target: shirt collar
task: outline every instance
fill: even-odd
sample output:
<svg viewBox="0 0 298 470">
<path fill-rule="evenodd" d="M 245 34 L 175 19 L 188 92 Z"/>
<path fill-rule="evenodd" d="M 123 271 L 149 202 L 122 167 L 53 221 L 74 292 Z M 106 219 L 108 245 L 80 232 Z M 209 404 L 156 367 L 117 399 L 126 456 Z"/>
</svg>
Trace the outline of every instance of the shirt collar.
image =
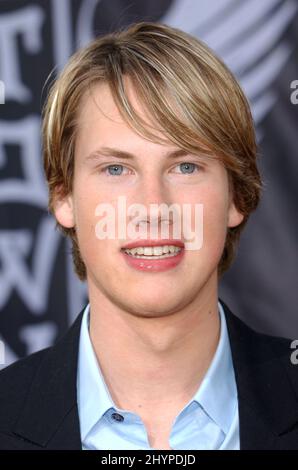
<svg viewBox="0 0 298 470">
<path fill-rule="evenodd" d="M 227 434 L 237 405 L 237 391 L 229 339 L 223 306 L 218 301 L 218 308 L 220 316 L 220 336 L 216 351 L 209 367 L 197 391 L 191 401 L 196 401 L 220 428 Z"/>
<path fill-rule="evenodd" d="M 110 394 L 102 373 L 93 348 L 89 334 L 89 318 L 90 304 L 88 304 L 83 314 L 79 345 L 78 368 L 77 386 L 78 396 L 78 404 L 82 442 L 89 432 L 104 414 L 111 408 L 117 409 Z"/>
<path fill-rule="evenodd" d="M 195 403 L 202 407 L 212 420 L 227 434 L 231 423 L 231 418 L 234 414 L 235 408 L 237 404 L 237 392 L 225 316 L 223 308 L 218 301 L 218 307 L 220 318 L 220 336 L 216 351 L 209 367 L 200 385 L 198 390 L 183 410 Z M 85 309 L 83 316 L 80 335 L 78 365 L 77 385 L 78 405 L 82 440 L 84 440 L 89 432 L 105 413 L 111 408 L 119 411 L 110 394 L 104 379 L 91 342 L 89 334 L 89 315 L 90 305 L 88 304 Z"/>
</svg>

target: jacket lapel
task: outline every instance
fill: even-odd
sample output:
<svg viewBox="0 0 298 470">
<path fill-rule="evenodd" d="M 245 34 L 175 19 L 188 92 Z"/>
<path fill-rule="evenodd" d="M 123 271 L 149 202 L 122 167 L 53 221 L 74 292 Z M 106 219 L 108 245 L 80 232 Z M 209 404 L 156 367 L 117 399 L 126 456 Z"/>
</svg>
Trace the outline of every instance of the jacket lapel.
<svg viewBox="0 0 298 470">
<path fill-rule="evenodd" d="M 222 300 L 220 300 L 225 311 L 238 393 L 239 421 L 240 429 L 240 449 L 284 449 L 289 448 L 298 449 L 298 402 L 293 378 L 297 378 L 297 371 L 291 363 L 290 358 L 291 351 L 289 340 L 277 338 L 257 333 L 248 327 L 232 313 Z"/>
</svg>

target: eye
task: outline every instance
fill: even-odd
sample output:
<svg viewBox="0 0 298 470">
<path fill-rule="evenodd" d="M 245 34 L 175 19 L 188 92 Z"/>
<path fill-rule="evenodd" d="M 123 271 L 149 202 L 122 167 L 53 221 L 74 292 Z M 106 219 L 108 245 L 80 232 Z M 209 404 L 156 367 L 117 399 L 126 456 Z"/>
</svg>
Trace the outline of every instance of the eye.
<svg viewBox="0 0 298 470">
<path fill-rule="evenodd" d="M 183 162 L 185 163 L 180 163 L 179 166 L 180 171 L 184 174 L 193 174 L 196 169 L 199 170 L 200 168 L 200 166 L 196 164 L 188 162 Z"/>
<path fill-rule="evenodd" d="M 119 164 L 115 164 L 113 165 L 109 165 L 103 168 L 102 171 L 104 172 L 108 171 L 108 175 L 113 176 L 120 176 L 123 174 L 124 166 Z"/>
</svg>

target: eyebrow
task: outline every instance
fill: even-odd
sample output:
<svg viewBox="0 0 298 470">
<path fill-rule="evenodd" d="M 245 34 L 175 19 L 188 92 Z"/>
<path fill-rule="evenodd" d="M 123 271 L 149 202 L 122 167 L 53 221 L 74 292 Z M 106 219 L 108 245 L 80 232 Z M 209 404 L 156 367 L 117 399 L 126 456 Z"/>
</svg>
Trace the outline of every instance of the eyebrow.
<svg viewBox="0 0 298 470">
<path fill-rule="evenodd" d="M 95 160 L 96 160 L 102 156 L 108 156 L 117 158 L 128 159 L 132 159 L 137 157 L 132 153 L 119 149 L 107 147 L 102 147 L 90 153 L 85 159 L 86 161 Z M 190 152 L 187 151 L 183 149 L 177 149 L 169 151 L 165 154 L 166 158 L 176 158 L 184 156 L 189 154 Z"/>
</svg>

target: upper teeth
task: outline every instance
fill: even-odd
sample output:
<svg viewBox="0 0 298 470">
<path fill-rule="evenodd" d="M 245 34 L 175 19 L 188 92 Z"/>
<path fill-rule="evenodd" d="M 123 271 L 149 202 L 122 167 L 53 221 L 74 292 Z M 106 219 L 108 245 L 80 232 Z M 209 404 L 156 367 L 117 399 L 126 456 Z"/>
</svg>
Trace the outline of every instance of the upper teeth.
<svg viewBox="0 0 298 470">
<path fill-rule="evenodd" d="M 150 256 L 155 255 L 160 255 L 169 253 L 173 253 L 181 251 L 181 247 L 176 246 L 172 245 L 163 245 L 165 246 L 144 247 L 137 247 L 130 249 L 125 249 L 124 251 L 133 255 L 137 254 L 140 255 L 146 255 Z"/>
</svg>

